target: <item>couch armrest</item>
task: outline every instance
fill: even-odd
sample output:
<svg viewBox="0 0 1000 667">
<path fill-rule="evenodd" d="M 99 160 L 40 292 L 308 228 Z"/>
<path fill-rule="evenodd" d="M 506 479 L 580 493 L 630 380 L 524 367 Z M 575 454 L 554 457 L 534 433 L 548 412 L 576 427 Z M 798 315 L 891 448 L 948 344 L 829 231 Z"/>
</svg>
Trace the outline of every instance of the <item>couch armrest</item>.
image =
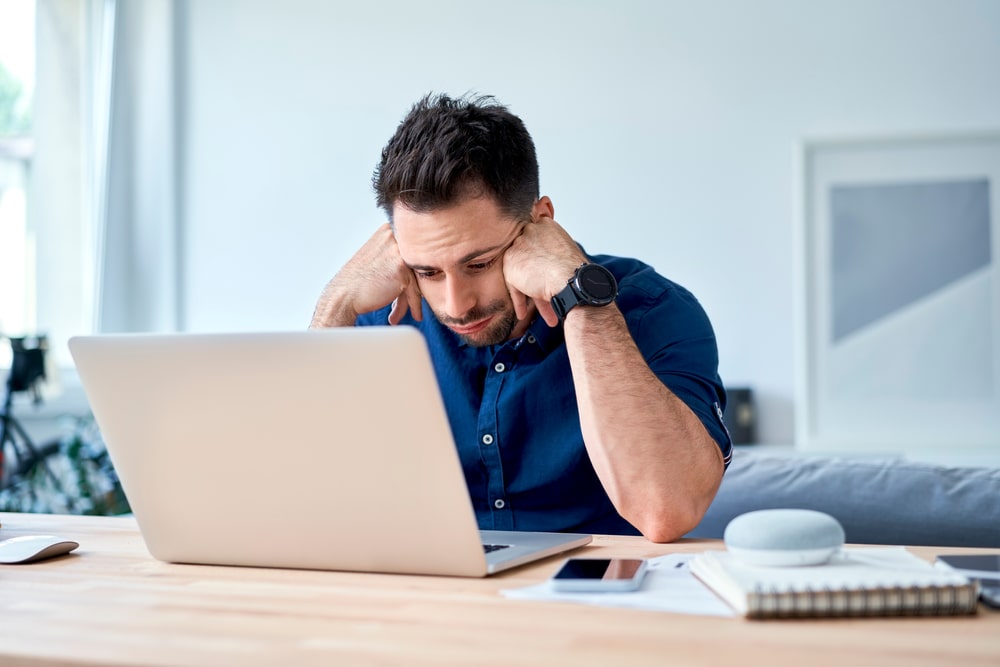
<svg viewBox="0 0 1000 667">
<path fill-rule="evenodd" d="M 848 543 L 976 547 L 1000 547 L 1000 469 L 972 467 L 950 467 L 901 460 L 771 455 L 740 451 L 729 466 L 717 496 L 702 521 L 689 537 L 721 538 L 728 522 L 737 515 L 753 510 L 775 508 L 799 508 L 823 511 L 837 518 L 844 527 Z"/>
</svg>

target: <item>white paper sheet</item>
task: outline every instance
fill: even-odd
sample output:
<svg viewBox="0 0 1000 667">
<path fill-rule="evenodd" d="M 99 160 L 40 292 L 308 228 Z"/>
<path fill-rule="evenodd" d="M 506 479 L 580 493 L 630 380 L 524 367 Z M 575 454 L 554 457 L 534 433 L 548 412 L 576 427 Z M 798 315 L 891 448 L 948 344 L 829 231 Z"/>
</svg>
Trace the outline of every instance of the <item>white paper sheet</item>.
<svg viewBox="0 0 1000 667">
<path fill-rule="evenodd" d="M 524 588 L 501 590 L 503 596 L 514 599 L 573 602 L 583 604 L 672 612 L 686 614 L 731 617 L 735 615 L 732 609 L 718 598 L 689 571 L 687 563 L 695 554 L 675 553 L 649 559 L 647 573 L 639 590 L 625 593 L 566 593 L 552 590 L 548 582 Z"/>
</svg>

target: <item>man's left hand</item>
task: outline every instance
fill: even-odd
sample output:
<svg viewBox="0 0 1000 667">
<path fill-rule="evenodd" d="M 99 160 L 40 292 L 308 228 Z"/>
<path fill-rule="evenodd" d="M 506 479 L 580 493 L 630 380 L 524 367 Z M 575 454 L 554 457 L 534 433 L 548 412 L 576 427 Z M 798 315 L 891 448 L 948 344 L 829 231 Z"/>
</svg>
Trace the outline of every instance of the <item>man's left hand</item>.
<svg viewBox="0 0 1000 667">
<path fill-rule="evenodd" d="M 525 223 L 520 234 L 504 254 L 503 271 L 517 317 L 521 320 L 528 316 L 530 302 L 534 302 L 539 313 L 549 326 L 553 327 L 559 324 L 559 319 L 551 305 L 551 298 L 564 288 L 576 270 L 586 259 L 576 242 L 555 220 L 547 216 L 540 216 L 530 223 Z"/>
</svg>

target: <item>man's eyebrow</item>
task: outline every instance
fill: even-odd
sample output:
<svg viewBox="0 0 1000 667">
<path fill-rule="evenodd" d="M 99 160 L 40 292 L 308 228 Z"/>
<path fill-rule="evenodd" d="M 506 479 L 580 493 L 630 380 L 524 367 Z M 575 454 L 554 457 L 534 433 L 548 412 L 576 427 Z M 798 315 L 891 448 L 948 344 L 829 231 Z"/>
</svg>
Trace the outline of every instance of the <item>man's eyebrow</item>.
<svg viewBox="0 0 1000 667">
<path fill-rule="evenodd" d="M 435 267 L 425 265 L 421 265 L 411 264 L 404 262 L 405 265 L 412 271 L 436 271 L 439 270 Z"/>
<path fill-rule="evenodd" d="M 466 255 L 459 260 L 460 265 L 461 264 L 467 263 L 475 259 L 493 252 L 497 250 L 505 250 L 513 242 L 507 242 L 509 243 L 500 244 L 487 248 L 475 251 Z"/>
<path fill-rule="evenodd" d="M 458 264 L 464 264 L 482 256 L 498 250 L 505 250 L 511 245 L 513 241 L 477 250 L 467 254 L 458 260 Z M 435 266 L 412 264 L 406 263 L 407 267 L 411 270 L 426 271 L 436 271 L 441 269 Z"/>
</svg>

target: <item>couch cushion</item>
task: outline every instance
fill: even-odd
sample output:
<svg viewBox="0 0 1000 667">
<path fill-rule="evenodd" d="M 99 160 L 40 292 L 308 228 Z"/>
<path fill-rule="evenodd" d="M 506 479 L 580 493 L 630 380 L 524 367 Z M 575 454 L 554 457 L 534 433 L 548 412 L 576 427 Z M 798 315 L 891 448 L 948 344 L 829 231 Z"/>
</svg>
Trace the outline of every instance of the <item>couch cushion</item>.
<svg viewBox="0 0 1000 667">
<path fill-rule="evenodd" d="M 775 508 L 799 508 L 823 511 L 837 518 L 844 527 L 847 543 L 982 547 L 1000 547 L 1000 468 L 950 467 L 894 459 L 840 458 L 797 455 L 782 456 L 739 451 L 730 464 L 716 498 L 700 524 L 688 537 L 721 538 L 726 525 L 734 517 L 751 510 Z"/>
</svg>

